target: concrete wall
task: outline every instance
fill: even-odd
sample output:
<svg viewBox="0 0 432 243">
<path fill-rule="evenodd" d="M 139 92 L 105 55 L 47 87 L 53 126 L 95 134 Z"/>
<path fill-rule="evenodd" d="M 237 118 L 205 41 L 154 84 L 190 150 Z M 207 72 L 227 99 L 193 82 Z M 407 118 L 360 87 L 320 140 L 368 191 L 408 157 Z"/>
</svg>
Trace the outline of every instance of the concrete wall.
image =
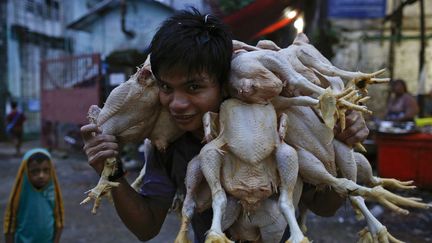
<svg viewBox="0 0 432 243">
<path fill-rule="evenodd" d="M 383 68 L 388 67 L 389 55 L 390 24 L 383 25 L 381 20 L 337 20 L 332 20 L 332 24 L 340 33 L 340 43 L 334 46 L 335 54 L 332 62 L 337 66 L 347 70 L 367 72 L 371 72 Z M 402 40 L 395 44 L 394 74 L 394 78 L 403 78 L 407 83 L 409 91 L 414 95 L 427 93 L 432 90 L 432 1 L 424 1 L 425 5 L 426 25 L 426 30 L 427 41 L 425 70 L 426 72 L 426 81 L 423 89 L 419 84 L 419 55 L 420 51 L 419 16 L 419 3 L 405 7 L 402 31 Z M 388 93 L 388 85 L 377 85 L 370 89 L 372 98 L 367 104 L 375 113 L 379 118 L 383 115 Z M 387 11 L 389 14 L 395 5 L 392 0 L 388 0 Z"/>
<path fill-rule="evenodd" d="M 43 2 L 35 1 L 32 5 L 26 1 L 8 1 L 7 10 L 7 23 L 8 33 L 7 40 L 8 44 L 7 53 L 7 85 L 12 99 L 18 101 L 20 109 L 25 112 L 27 118 L 24 127 L 26 133 L 38 133 L 40 128 L 40 111 L 39 107 L 40 87 L 40 60 L 47 58 L 52 58 L 65 55 L 64 47 L 50 45 L 46 40 L 49 39 L 60 39 L 64 34 L 64 30 L 62 26 L 63 21 L 61 13 L 57 11 L 57 17 L 52 17 L 50 7 Z M 16 32 L 17 27 L 22 29 Z M 25 32 L 21 33 L 24 28 Z"/>
<path fill-rule="evenodd" d="M 185 9 L 192 6 L 203 12 L 209 12 L 210 8 L 206 2 L 202 0 L 170 0 L 148 1 L 134 0 L 136 1 L 127 1 L 126 29 L 133 31 L 137 34 L 134 38 L 130 39 L 121 31 L 121 22 L 120 7 L 106 12 L 98 17 L 99 18 L 86 27 L 83 31 L 67 30 L 69 36 L 73 38 L 75 54 L 86 54 L 94 52 L 99 52 L 104 56 L 109 55 L 113 50 L 130 49 L 144 49 L 146 48 L 161 22 L 172 14 L 171 8 L 177 10 Z M 89 11 L 86 1 L 68 1 L 64 0 L 64 7 L 69 10 L 65 12 L 65 22 L 70 23 L 84 15 Z"/>
<path fill-rule="evenodd" d="M 128 5 L 128 9 L 126 19 L 126 26 L 127 30 L 134 31 L 136 35 L 134 38 L 130 39 L 121 31 L 121 22 L 120 9 L 115 9 L 109 12 L 96 21 L 87 28 L 90 35 L 91 42 L 91 47 L 94 52 L 100 52 L 104 56 L 108 56 L 113 50 L 130 49 L 145 49 L 148 45 L 161 22 L 166 18 L 171 15 L 172 12 L 159 4 L 154 3 L 131 1 Z"/>
</svg>

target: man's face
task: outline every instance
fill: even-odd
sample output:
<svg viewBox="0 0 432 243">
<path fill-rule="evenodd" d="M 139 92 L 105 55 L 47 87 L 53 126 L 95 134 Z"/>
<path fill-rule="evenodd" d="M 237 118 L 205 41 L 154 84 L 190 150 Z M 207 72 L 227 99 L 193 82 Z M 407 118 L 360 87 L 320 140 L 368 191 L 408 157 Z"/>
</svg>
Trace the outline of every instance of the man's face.
<svg viewBox="0 0 432 243">
<path fill-rule="evenodd" d="M 216 112 L 218 111 L 222 98 L 221 89 L 220 84 L 216 81 L 210 80 L 207 74 L 199 74 L 188 76 L 185 72 L 177 71 L 166 73 L 161 73 L 158 83 L 160 90 L 159 95 L 162 105 L 167 108 L 179 127 L 183 130 L 192 132 L 197 135 L 201 136 L 203 131 L 202 118 L 205 113 L 209 111 Z"/>
<path fill-rule="evenodd" d="M 46 186 L 50 180 L 51 166 L 49 161 L 46 160 L 40 163 L 36 161 L 29 161 L 28 166 L 28 176 L 29 180 L 35 188 L 40 189 Z"/>
</svg>

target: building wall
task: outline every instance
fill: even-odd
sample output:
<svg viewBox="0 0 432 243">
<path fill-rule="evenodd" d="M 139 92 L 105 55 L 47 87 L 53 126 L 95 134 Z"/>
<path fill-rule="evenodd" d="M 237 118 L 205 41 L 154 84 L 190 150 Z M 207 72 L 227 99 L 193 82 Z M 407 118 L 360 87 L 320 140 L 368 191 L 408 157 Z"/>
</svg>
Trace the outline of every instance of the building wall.
<svg viewBox="0 0 432 243">
<path fill-rule="evenodd" d="M 6 98 L 8 94 L 7 85 L 7 50 L 8 46 L 7 39 L 7 1 L 0 0 L 0 127 L 2 128 L 6 126 L 5 117 L 6 119 Z M 3 128 L 0 131 L 0 140 L 4 140 L 6 137 L 6 133 Z"/>
<path fill-rule="evenodd" d="M 7 52 L 8 72 L 7 82 L 9 91 L 12 99 L 18 101 L 20 108 L 25 112 L 27 119 L 24 129 L 26 133 L 38 133 L 40 129 L 40 109 L 39 105 L 40 89 L 40 60 L 47 58 L 52 58 L 65 55 L 66 49 L 63 36 L 64 32 L 61 6 L 59 1 L 50 1 L 57 4 L 48 5 L 46 1 L 38 0 L 30 1 L 26 0 L 20 1 L 8 1 L 7 12 L 7 22 L 8 34 L 7 38 L 8 46 Z"/>
<path fill-rule="evenodd" d="M 332 24 L 335 28 L 340 30 L 340 43 L 334 46 L 335 55 L 332 61 L 335 65 L 344 69 L 355 71 L 370 72 L 383 68 L 388 67 L 389 63 L 390 33 L 390 24 L 383 25 L 381 20 L 332 20 Z M 405 7 L 404 14 L 402 32 L 402 41 L 395 43 L 394 62 L 394 78 L 403 78 L 407 83 L 409 91 L 414 95 L 427 93 L 432 90 L 432 1 L 424 1 L 425 6 L 427 46 L 425 55 L 426 59 L 425 65 L 426 79 L 424 89 L 419 84 L 419 63 L 420 43 L 419 4 L 417 3 Z M 388 93 L 388 85 L 377 85 L 370 89 L 372 98 L 367 105 L 374 111 L 376 116 L 383 117 Z M 389 14 L 396 5 L 393 0 L 387 0 L 387 11 Z M 389 76 L 388 72 L 380 77 Z"/>
<path fill-rule="evenodd" d="M 172 14 L 173 10 L 181 10 L 192 6 L 203 12 L 209 12 L 210 8 L 206 2 L 202 0 L 169 0 L 147 1 L 127 1 L 126 28 L 133 31 L 138 35 L 130 40 L 121 30 L 120 6 L 113 10 L 108 11 L 81 31 L 69 29 L 66 30 L 68 36 L 73 36 L 74 50 L 74 54 L 86 54 L 94 52 L 99 52 L 104 56 L 109 55 L 113 50 L 130 49 L 145 49 L 160 23 L 166 18 Z M 69 10 L 64 14 L 65 22 L 70 23 L 75 20 L 88 13 L 89 9 L 85 0 L 77 1 L 68 1 L 64 0 L 64 7 Z"/>
<path fill-rule="evenodd" d="M 136 35 L 134 38 L 130 39 L 121 31 L 121 20 L 120 9 L 115 9 L 102 16 L 102 17 L 87 27 L 88 32 L 91 40 L 91 49 L 95 52 L 101 53 L 103 57 L 109 55 L 113 50 L 136 49 L 144 50 L 147 47 L 161 22 L 172 14 L 168 9 L 158 4 L 145 2 L 130 1 L 128 4 L 128 8 L 126 18 L 126 30 L 133 31 Z"/>
</svg>

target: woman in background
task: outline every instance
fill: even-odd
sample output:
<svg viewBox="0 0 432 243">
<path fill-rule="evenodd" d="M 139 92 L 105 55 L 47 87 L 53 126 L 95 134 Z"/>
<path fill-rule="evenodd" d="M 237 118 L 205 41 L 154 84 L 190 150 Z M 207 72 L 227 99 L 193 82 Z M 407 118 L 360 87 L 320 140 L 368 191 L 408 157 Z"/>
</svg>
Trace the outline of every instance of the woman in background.
<svg viewBox="0 0 432 243">
<path fill-rule="evenodd" d="M 413 96 L 408 92 L 407 87 L 405 81 L 401 79 L 398 79 L 391 82 L 391 95 L 389 101 L 387 105 L 387 110 L 385 120 L 398 122 L 402 122 L 413 121 L 415 116 L 419 113 L 419 108 L 417 102 Z"/>
</svg>

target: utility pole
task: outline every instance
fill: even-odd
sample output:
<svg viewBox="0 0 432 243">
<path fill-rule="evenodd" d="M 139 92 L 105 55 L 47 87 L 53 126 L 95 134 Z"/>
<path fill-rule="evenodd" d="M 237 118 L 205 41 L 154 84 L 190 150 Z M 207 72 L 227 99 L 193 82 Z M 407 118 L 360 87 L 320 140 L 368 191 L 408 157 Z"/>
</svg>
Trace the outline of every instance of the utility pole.
<svg viewBox="0 0 432 243">
<path fill-rule="evenodd" d="M 0 142 L 6 139 L 5 129 L 6 123 L 5 125 L 6 111 L 6 102 L 8 95 L 8 90 L 7 79 L 8 75 L 7 54 L 7 15 L 6 17 L 7 0 L 0 0 Z"/>
<path fill-rule="evenodd" d="M 419 79 L 420 81 L 421 77 L 423 71 L 425 60 L 426 38 L 425 33 L 425 21 L 424 4 L 424 0 L 419 0 L 420 10 L 420 43 L 419 64 Z M 423 89 L 423 93 L 419 93 L 418 95 L 418 99 L 419 109 L 420 107 L 419 116 L 424 118 L 425 114 L 424 108 L 425 100 L 425 96 L 424 91 Z"/>
</svg>

